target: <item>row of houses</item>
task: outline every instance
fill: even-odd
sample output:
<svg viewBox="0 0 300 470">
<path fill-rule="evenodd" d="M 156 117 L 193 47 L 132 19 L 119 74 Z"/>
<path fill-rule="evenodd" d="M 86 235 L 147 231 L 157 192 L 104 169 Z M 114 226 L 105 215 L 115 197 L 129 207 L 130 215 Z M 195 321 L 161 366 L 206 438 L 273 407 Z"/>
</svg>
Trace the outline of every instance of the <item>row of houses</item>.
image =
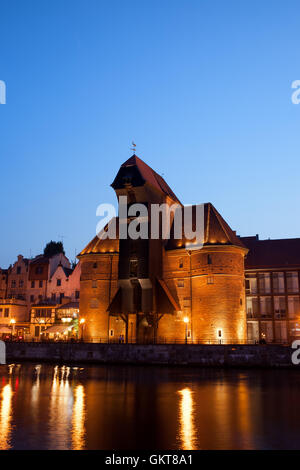
<svg viewBox="0 0 300 470">
<path fill-rule="evenodd" d="M 31 339 L 63 339 L 80 338 L 84 332 L 79 323 L 81 262 L 71 268 L 71 263 L 65 255 L 59 254 L 49 258 L 40 255 L 31 260 L 19 255 L 15 263 L 7 269 L 0 269 L 0 338 Z M 300 239 L 260 240 L 258 235 L 251 237 L 240 238 L 249 251 L 245 259 L 245 289 L 246 301 L 247 339 L 250 343 L 264 340 L 269 343 L 275 342 L 288 343 L 300 336 Z M 112 331 L 111 327 L 108 335 L 112 336 Z"/>
<path fill-rule="evenodd" d="M 61 252 L 52 256 L 39 255 L 32 259 L 25 258 L 20 254 L 15 263 L 7 269 L 0 269 L 0 337 L 5 338 L 23 339 L 62 338 L 78 337 L 78 327 L 81 263 L 72 266 L 68 258 Z"/>
</svg>

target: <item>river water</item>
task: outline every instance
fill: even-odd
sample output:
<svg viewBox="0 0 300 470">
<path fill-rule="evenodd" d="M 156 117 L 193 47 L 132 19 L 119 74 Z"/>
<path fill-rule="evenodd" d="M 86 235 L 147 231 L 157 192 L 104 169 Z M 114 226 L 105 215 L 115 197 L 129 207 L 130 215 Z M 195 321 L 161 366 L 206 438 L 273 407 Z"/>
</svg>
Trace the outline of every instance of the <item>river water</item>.
<svg viewBox="0 0 300 470">
<path fill-rule="evenodd" d="M 126 366 L 69 366 L 37 364 L 13 364 L 0 367 L 0 449 L 132 449 L 162 450 L 225 449 L 300 449 L 300 370 L 250 370 L 246 371 L 190 368 Z"/>
</svg>

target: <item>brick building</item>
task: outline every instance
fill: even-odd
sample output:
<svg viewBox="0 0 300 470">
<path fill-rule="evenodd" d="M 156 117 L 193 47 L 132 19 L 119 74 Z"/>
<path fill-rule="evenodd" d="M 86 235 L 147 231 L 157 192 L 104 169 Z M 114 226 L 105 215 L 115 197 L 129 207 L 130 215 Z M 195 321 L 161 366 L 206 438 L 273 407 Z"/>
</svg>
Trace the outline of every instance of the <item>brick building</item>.
<svg viewBox="0 0 300 470">
<path fill-rule="evenodd" d="M 49 257 L 40 254 L 33 259 L 28 259 L 20 255 L 15 263 L 6 270 L 0 270 L 0 336 L 7 333 L 9 327 L 14 332 L 15 336 L 28 338 L 30 334 L 34 337 L 39 337 L 40 333 L 45 330 L 49 322 L 49 309 L 56 308 L 51 305 L 59 306 L 63 303 L 79 300 L 80 278 L 80 262 L 73 270 L 67 257 L 64 254 L 60 253 Z M 47 313 L 44 319 L 41 313 Z M 38 314 L 34 315 L 37 310 Z"/>
<path fill-rule="evenodd" d="M 7 296 L 7 284 L 8 270 L 6 269 L 1 269 L 0 267 L 0 299 L 5 299 Z"/>
<path fill-rule="evenodd" d="M 10 266 L 8 270 L 7 283 L 7 298 L 12 299 L 18 299 L 26 301 L 27 287 L 28 274 L 29 266 L 29 259 L 25 258 L 21 255 L 19 255 L 16 262 L 11 266 Z"/>
<path fill-rule="evenodd" d="M 246 308 L 247 316 L 248 341 L 256 341 L 263 339 L 270 342 L 290 343 L 293 339 L 300 338 L 300 299 L 299 295 L 300 277 L 300 239 L 259 240 L 259 236 L 241 238 L 242 242 L 250 249 L 246 258 L 245 265 L 247 304 Z"/>
<path fill-rule="evenodd" d="M 167 240 L 161 236 L 157 239 L 113 239 L 105 238 L 105 233 L 116 220 L 111 221 L 100 236 L 96 236 L 79 255 L 81 264 L 80 315 L 85 321 L 85 338 L 95 341 L 119 340 L 121 338 L 129 342 L 165 341 L 198 342 L 241 342 L 246 340 L 245 286 L 244 279 L 244 258 L 248 250 L 243 243 L 230 228 L 211 203 L 206 203 L 204 207 L 204 243 L 202 249 L 191 249 L 185 238 L 179 239 L 174 237 L 174 226 L 171 230 L 171 237 Z M 130 159 L 122 165 L 112 185 L 118 198 L 126 196 L 130 204 L 141 203 L 150 208 L 153 204 L 182 205 L 165 180 L 134 154 Z"/>
</svg>

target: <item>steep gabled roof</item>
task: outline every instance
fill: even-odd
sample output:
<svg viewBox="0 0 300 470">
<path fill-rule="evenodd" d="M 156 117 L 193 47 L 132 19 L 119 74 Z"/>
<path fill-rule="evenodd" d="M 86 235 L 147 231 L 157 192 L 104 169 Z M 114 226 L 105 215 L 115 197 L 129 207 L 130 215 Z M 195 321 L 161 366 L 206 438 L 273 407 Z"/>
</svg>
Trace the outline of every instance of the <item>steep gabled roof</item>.
<svg viewBox="0 0 300 470">
<path fill-rule="evenodd" d="M 51 280 L 55 274 L 58 270 L 60 268 L 62 269 L 66 277 L 68 277 L 73 273 L 74 269 L 70 268 L 68 268 L 64 266 L 60 263 L 59 263 L 56 268 L 51 277 Z"/>
<path fill-rule="evenodd" d="M 161 192 L 168 196 L 176 202 L 181 204 L 176 195 L 169 186 L 164 179 L 142 160 L 134 154 L 127 161 L 122 164 L 120 169 L 124 168 L 129 167 L 136 166 L 143 180 L 151 185 Z M 119 171 L 114 181 L 111 186 L 114 187 L 119 174 L 120 170 Z"/>
<path fill-rule="evenodd" d="M 119 242 L 118 238 L 116 239 L 103 238 L 103 234 L 109 229 L 109 225 L 116 223 L 116 233 L 118 236 L 118 228 L 119 224 L 118 222 L 118 218 L 113 218 L 99 234 L 95 236 L 87 246 L 82 250 L 78 256 L 79 257 L 83 255 L 99 253 L 114 253 L 119 252 Z"/>
<path fill-rule="evenodd" d="M 246 248 L 241 238 L 238 237 L 211 203 L 206 203 L 204 206 L 204 246 L 225 245 L 240 246 L 238 247 Z M 119 252 L 119 239 L 112 240 L 107 238 L 103 240 L 102 235 L 108 229 L 108 225 L 113 222 L 113 218 L 102 232 L 91 241 L 78 256 L 88 254 L 107 253 L 112 252 L 116 253 Z M 170 237 L 165 246 L 167 250 L 180 248 L 184 248 L 192 240 L 187 240 L 184 236 L 180 239 L 175 239 L 174 236 L 173 228 L 172 226 Z M 196 206 L 193 206 L 193 232 L 196 228 L 195 218 L 196 210 Z M 116 223 L 117 233 L 118 235 L 118 218 L 116 218 Z M 184 225 L 182 228 L 182 232 L 184 235 Z"/>
<path fill-rule="evenodd" d="M 231 229 L 227 223 L 216 209 L 211 203 L 205 203 L 205 226 L 206 228 L 204 245 L 217 244 L 226 244 L 238 246 L 245 248 L 245 246 L 235 232 Z"/>
<path fill-rule="evenodd" d="M 227 223 L 216 209 L 211 203 L 204 203 L 204 231 L 203 244 L 204 246 L 225 245 L 239 246 L 245 249 L 245 246 L 240 239 Z M 187 244 L 192 242 L 192 240 L 187 240 L 184 235 L 180 240 L 173 237 L 173 228 L 172 226 L 171 236 L 166 245 L 166 249 L 184 248 Z M 196 206 L 192 206 L 192 228 L 194 232 L 196 229 Z M 184 218 L 183 220 L 182 233 L 184 234 Z"/>
</svg>

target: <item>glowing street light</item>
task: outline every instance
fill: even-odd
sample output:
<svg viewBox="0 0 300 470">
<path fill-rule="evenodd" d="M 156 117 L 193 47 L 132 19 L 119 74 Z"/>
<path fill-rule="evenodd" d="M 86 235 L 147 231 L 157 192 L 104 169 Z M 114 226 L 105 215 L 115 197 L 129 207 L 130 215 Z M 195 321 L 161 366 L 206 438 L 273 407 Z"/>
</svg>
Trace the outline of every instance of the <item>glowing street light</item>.
<svg viewBox="0 0 300 470">
<path fill-rule="evenodd" d="M 81 326 L 81 339 L 83 342 L 84 329 L 84 325 L 86 320 L 84 319 L 86 318 L 81 318 L 79 322 Z"/>
<path fill-rule="evenodd" d="M 186 315 L 183 320 L 186 326 L 185 331 L 185 342 L 187 345 L 187 339 L 188 327 L 189 319 Z"/>
<path fill-rule="evenodd" d="M 11 340 L 14 335 L 15 329 L 15 325 L 16 321 L 13 317 L 10 321 L 11 327 L 12 327 L 11 338 Z"/>
</svg>

